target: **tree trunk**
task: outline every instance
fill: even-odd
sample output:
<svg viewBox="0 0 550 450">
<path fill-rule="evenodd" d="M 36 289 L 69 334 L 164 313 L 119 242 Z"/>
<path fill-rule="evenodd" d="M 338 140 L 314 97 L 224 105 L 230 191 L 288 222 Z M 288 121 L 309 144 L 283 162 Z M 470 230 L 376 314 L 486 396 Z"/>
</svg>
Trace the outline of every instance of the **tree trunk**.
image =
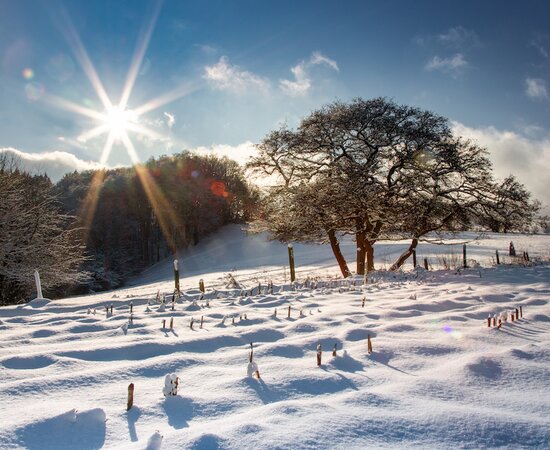
<svg viewBox="0 0 550 450">
<path fill-rule="evenodd" d="M 390 268 L 391 271 L 395 271 L 398 270 L 411 255 L 416 248 L 418 244 L 418 240 L 417 238 L 413 238 L 411 243 L 409 247 L 398 259 Z"/>
<path fill-rule="evenodd" d="M 356 217 L 356 234 L 357 252 L 357 256 L 356 267 L 357 275 L 365 275 L 365 265 L 366 249 L 365 244 L 366 236 L 361 219 Z"/>
<path fill-rule="evenodd" d="M 334 254 L 339 265 L 341 271 L 344 278 L 346 278 L 351 274 L 348 268 L 347 263 L 341 251 L 338 240 L 337 240 L 335 231 L 331 229 L 326 231 L 327 232 L 332 250 Z"/>
<path fill-rule="evenodd" d="M 367 272 L 371 272 L 375 270 L 374 265 L 374 250 L 372 242 L 368 239 L 366 239 L 365 242 L 366 256 L 367 268 Z"/>
</svg>

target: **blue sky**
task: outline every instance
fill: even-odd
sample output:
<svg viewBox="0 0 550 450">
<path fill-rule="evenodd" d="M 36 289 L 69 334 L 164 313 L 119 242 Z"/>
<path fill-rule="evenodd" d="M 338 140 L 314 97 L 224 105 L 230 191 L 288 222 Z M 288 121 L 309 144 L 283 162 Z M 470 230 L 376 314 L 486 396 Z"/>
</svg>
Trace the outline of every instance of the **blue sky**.
<svg viewBox="0 0 550 450">
<path fill-rule="evenodd" d="M 488 147 L 499 175 L 515 172 L 545 202 L 546 189 L 537 173 L 550 167 L 550 24 L 550 3 L 543 1 L 459 1 L 359 1 L 355 2 L 179 1 L 57 1 L 3 0 L 0 4 L 0 149 L 18 152 L 20 157 L 58 177 L 64 169 L 93 167 L 99 160 L 107 135 L 82 139 L 83 134 L 99 122 L 59 107 L 51 98 L 58 97 L 100 112 L 105 111 L 75 52 L 75 35 L 79 39 L 114 105 L 118 103 L 137 46 L 150 24 L 155 24 L 126 108 L 131 110 L 168 92 L 181 91 L 171 101 L 138 117 L 136 121 L 156 133 L 145 136 L 128 133 L 140 159 L 187 149 L 224 154 L 242 159 L 268 131 L 285 121 L 292 127 L 313 109 L 336 99 L 387 96 L 398 102 L 419 106 L 450 118 L 456 131 Z M 116 141 L 106 163 L 112 166 L 131 162 L 122 143 Z"/>
</svg>

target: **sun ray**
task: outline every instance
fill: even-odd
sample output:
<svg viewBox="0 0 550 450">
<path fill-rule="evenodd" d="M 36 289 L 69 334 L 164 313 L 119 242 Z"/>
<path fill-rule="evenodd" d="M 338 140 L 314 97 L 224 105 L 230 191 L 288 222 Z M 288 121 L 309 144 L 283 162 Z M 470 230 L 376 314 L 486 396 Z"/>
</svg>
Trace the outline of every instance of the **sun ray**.
<svg viewBox="0 0 550 450">
<path fill-rule="evenodd" d="M 83 116 L 91 118 L 99 121 L 103 121 L 105 119 L 105 115 L 95 110 L 83 106 L 73 102 L 57 96 L 48 93 L 44 93 L 42 99 L 48 103 L 65 110 L 79 114 Z"/>
<path fill-rule="evenodd" d="M 100 164 L 105 165 L 108 160 L 115 142 L 120 141 L 124 145 L 160 226 L 162 232 L 171 250 L 176 251 L 176 235 L 182 224 L 172 205 L 164 194 L 147 167 L 141 164 L 136 150 L 128 135 L 128 131 L 162 141 L 162 135 L 138 122 L 140 116 L 192 93 L 201 87 L 202 82 L 188 82 L 131 110 L 126 109 L 160 12 L 162 0 L 157 0 L 151 19 L 142 31 L 132 59 L 118 106 L 112 103 L 67 13 L 63 11 L 62 15 L 66 26 L 63 32 L 82 69 L 91 83 L 104 108 L 103 112 L 84 107 L 73 102 L 51 95 L 44 96 L 48 102 L 58 107 L 98 121 L 99 125 L 81 134 L 79 140 L 86 141 L 105 133 L 109 133 L 100 158 Z M 80 214 L 84 224 L 84 229 L 89 232 L 97 207 L 100 193 L 106 174 L 105 170 L 100 170 L 94 173 L 86 196 L 82 203 Z"/>
<path fill-rule="evenodd" d="M 80 142 L 86 142 L 91 139 L 95 137 L 99 136 L 109 131 L 109 126 L 106 124 L 102 124 L 78 136 L 77 139 Z"/>
<path fill-rule="evenodd" d="M 160 11 L 162 2 L 160 0 L 156 2 L 154 10 L 150 20 L 144 30 L 142 30 L 138 44 L 135 51 L 123 90 L 119 104 L 119 106 L 123 111 L 126 107 L 132 91 L 140 68 L 144 57 Z"/>
<path fill-rule="evenodd" d="M 131 141 L 125 132 L 122 136 L 122 142 L 126 147 L 131 158 L 134 164 L 134 167 L 147 196 L 155 214 L 163 234 L 172 252 L 176 252 L 175 232 L 180 228 L 180 222 L 175 212 L 173 207 L 168 201 L 163 193 L 151 175 L 148 169 L 139 162 L 139 158 L 135 149 Z"/>
<path fill-rule="evenodd" d="M 137 107 L 133 111 L 139 116 L 159 108 L 164 105 L 186 96 L 199 89 L 202 83 L 196 82 L 188 82 L 183 85 L 177 88 L 151 100 L 142 105 Z"/>
<path fill-rule="evenodd" d="M 141 124 L 132 123 L 128 123 L 126 127 L 127 130 L 132 131 L 138 134 L 152 138 L 153 139 L 162 140 L 166 138 L 161 134 Z"/>
<path fill-rule="evenodd" d="M 105 109 L 111 108 L 112 104 L 102 83 L 87 53 L 73 24 L 65 10 L 63 10 L 62 15 L 66 27 L 63 31 L 66 38 L 82 68 L 88 78 Z"/>
<path fill-rule="evenodd" d="M 105 165 L 109 157 L 114 143 L 115 137 L 113 133 L 109 133 L 108 137 L 100 157 L 100 164 Z"/>
</svg>

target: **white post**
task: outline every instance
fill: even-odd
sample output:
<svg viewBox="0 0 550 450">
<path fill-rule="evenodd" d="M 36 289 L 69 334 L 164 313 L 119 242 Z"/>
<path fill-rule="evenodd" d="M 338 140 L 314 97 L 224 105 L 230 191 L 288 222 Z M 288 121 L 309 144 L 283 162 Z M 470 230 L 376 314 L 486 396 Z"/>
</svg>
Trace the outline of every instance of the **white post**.
<svg viewBox="0 0 550 450">
<path fill-rule="evenodd" d="M 37 293 L 37 297 L 35 298 L 43 298 L 42 290 L 41 287 L 41 283 L 39 274 L 38 270 L 35 270 L 34 273 L 35 280 Z"/>
</svg>

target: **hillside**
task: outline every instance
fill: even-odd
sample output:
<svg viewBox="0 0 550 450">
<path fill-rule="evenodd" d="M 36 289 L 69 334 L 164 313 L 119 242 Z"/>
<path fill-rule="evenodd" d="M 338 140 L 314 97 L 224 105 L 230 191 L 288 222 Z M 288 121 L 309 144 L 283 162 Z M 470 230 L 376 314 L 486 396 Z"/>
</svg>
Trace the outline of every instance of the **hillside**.
<svg viewBox="0 0 550 450">
<path fill-rule="evenodd" d="M 493 266 L 492 259 L 497 248 L 504 257 L 511 239 L 519 251 L 527 250 L 532 258 L 549 256 L 550 237 L 491 234 L 468 244 L 468 257 L 481 265 L 467 270 L 443 270 L 438 266 L 442 256 L 461 255 L 462 243 L 473 236 L 460 236 L 452 247 L 421 244 L 418 253 L 420 262 L 426 255 L 436 270 L 412 269 L 410 262 L 399 275 L 378 271 L 364 285 L 362 280 L 342 281 L 327 246 L 295 245 L 299 284 L 292 286 L 288 278 L 286 246 L 259 236 L 249 236 L 233 225 L 179 256 L 183 295 L 170 310 L 173 285 L 172 260 L 166 260 L 149 269 L 129 287 L 116 291 L 52 301 L 36 300 L 24 306 L 0 308 L 0 415 L 0 448 L 58 449 L 145 448 L 241 449 L 246 448 L 548 448 L 550 444 L 550 303 L 550 266 L 542 264 Z M 405 247 L 405 243 L 379 243 L 376 250 L 377 265 L 387 267 Z M 503 323 L 502 328 L 487 327 L 487 315 L 509 314 L 521 306 L 523 317 Z M 175 373 L 180 379 L 177 396 L 163 397 L 165 375 Z M 254 342 L 254 357 L 262 378 L 247 377 L 249 343 Z M 135 384 L 134 408 L 126 412 L 128 383 Z M 351 241 L 342 245 L 351 267 L 355 250 Z M 166 308 L 156 301 L 157 292 L 168 295 Z M 316 365 L 316 346 L 322 343 L 322 365 Z M 197 283 L 202 277 L 207 289 L 202 299 Z M 243 288 L 228 285 L 228 272 Z M 373 353 L 367 352 L 370 335 Z M 128 322 L 132 305 L 133 323 Z"/>
</svg>

